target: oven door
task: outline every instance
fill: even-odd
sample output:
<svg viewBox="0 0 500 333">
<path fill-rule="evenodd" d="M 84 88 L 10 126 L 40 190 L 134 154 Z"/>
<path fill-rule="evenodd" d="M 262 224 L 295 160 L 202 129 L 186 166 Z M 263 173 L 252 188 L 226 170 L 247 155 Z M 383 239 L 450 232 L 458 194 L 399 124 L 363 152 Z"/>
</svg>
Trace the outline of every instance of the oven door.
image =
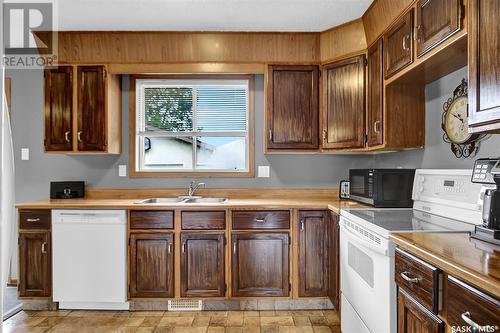
<svg viewBox="0 0 500 333">
<path fill-rule="evenodd" d="M 352 222 L 341 216 L 340 246 L 341 268 L 341 283 L 342 301 L 346 303 L 341 305 L 341 332 L 349 332 L 352 328 L 364 326 L 372 333 L 396 333 L 396 286 L 394 280 L 394 245 L 385 238 L 372 234 L 374 240 L 368 236 L 371 232 L 358 225 L 354 226 Z"/>
<path fill-rule="evenodd" d="M 373 170 L 369 169 L 349 169 L 350 193 L 350 198 L 354 200 L 369 204 L 373 204 L 373 186 L 372 182 L 373 178 Z"/>
</svg>

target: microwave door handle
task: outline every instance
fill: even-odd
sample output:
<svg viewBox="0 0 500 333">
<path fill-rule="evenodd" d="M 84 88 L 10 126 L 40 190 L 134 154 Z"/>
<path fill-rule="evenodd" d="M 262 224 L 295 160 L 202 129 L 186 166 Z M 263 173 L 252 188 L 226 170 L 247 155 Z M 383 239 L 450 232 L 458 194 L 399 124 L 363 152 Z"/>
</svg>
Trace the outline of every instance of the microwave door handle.
<svg viewBox="0 0 500 333">
<path fill-rule="evenodd" d="M 344 227 L 340 230 L 345 230 L 349 239 L 349 234 L 351 239 L 353 238 L 356 240 L 357 244 L 359 244 L 367 249 L 374 251 L 385 256 L 387 255 L 387 250 L 382 246 L 377 246 L 369 242 L 358 236 L 346 226 L 341 226 Z"/>
</svg>

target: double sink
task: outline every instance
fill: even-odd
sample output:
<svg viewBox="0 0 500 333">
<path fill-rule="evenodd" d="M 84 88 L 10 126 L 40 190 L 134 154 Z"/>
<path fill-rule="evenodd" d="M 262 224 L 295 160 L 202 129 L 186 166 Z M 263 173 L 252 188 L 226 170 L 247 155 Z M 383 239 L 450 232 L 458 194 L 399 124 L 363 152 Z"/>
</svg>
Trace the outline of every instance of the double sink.
<svg viewBox="0 0 500 333">
<path fill-rule="evenodd" d="M 192 203 L 194 204 L 199 203 L 197 204 L 210 203 L 224 203 L 229 199 L 225 198 L 206 197 L 192 196 L 179 196 L 181 197 L 159 198 L 149 198 L 145 199 L 135 202 L 135 204 L 188 204 Z"/>
</svg>

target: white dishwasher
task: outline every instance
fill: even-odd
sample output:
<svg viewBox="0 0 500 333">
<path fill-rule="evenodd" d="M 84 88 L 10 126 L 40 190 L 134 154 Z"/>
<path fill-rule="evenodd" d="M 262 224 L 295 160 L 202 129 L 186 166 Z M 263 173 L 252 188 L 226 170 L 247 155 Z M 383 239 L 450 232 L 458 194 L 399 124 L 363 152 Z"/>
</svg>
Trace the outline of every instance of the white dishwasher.
<svg viewBox="0 0 500 333">
<path fill-rule="evenodd" d="M 59 303 L 59 309 L 129 310 L 127 299 L 127 222 L 125 210 L 52 210 L 53 300 Z"/>
</svg>

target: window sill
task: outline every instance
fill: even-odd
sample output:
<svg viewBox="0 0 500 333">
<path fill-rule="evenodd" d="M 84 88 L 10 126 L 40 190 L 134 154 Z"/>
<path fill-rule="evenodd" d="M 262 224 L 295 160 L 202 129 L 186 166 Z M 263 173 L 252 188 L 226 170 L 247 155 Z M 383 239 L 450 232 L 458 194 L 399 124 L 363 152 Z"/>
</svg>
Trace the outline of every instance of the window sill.
<svg viewBox="0 0 500 333">
<path fill-rule="evenodd" d="M 253 167 L 251 170 L 243 172 L 229 172 L 231 171 L 223 172 L 146 172 L 140 171 L 130 170 L 129 175 L 130 178 L 254 178 L 255 174 Z"/>
</svg>

